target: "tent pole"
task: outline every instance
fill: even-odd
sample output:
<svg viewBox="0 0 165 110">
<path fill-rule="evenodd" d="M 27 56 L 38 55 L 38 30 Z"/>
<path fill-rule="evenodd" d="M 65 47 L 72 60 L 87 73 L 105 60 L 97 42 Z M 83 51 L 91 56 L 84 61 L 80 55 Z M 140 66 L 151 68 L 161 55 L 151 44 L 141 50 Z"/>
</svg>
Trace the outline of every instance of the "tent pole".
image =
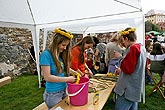
<svg viewBox="0 0 165 110">
<path fill-rule="evenodd" d="M 142 26 L 143 24 L 143 43 L 145 46 L 145 19 L 143 15 L 142 22 L 143 20 Z M 143 79 L 144 77 L 143 84 L 143 104 L 145 104 L 145 74 L 144 76 Z"/>
<path fill-rule="evenodd" d="M 38 30 L 36 26 L 34 26 L 34 29 L 32 31 L 32 35 L 34 48 L 36 61 L 36 65 L 37 69 L 38 77 L 39 88 L 41 88 L 41 79 L 40 72 L 39 59 L 39 49 L 40 51 L 39 46 L 39 28 Z"/>
<path fill-rule="evenodd" d="M 46 47 L 47 35 L 48 30 L 44 28 L 43 31 L 44 31 L 43 42 L 43 47 L 42 51 L 44 51 Z"/>
</svg>

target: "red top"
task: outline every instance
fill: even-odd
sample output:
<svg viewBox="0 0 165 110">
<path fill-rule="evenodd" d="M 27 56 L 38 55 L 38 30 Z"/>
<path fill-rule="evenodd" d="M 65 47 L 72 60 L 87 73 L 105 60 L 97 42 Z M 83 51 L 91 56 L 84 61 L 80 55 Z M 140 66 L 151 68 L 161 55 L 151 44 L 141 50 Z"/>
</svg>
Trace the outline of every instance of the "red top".
<svg viewBox="0 0 165 110">
<path fill-rule="evenodd" d="M 73 70 L 77 71 L 78 69 L 83 73 L 85 73 L 85 61 L 82 65 L 79 60 L 80 53 L 80 49 L 77 45 L 76 47 L 72 48 L 71 52 L 72 54 L 71 67 Z M 84 59 L 86 57 L 84 52 Z"/>
<path fill-rule="evenodd" d="M 132 74 L 134 72 L 136 65 L 137 64 L 140 53 L 140 44 L 135 44 L 130 46 L 130 50 L 126 56 L 121 63 L 121 67 L 120 65 L 122 71 L 127 74 Z"/>
<path fill-rule="evenodd" d="M 88 59 L 86 63 L 87 65 L 90 69 L 93 68 L 93 60 L 92 59 Z"/>
</svg>

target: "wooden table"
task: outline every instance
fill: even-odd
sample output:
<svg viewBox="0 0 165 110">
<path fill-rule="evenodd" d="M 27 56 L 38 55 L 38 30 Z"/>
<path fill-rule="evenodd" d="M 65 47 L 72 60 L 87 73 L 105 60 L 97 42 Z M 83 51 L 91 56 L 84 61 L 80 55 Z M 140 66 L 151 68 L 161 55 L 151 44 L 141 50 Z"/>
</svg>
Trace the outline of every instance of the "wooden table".
<svg viewBox="0 0 165 110">
<path fill-rule="evenodd" d="M 110 94 L 111 94 L 112 91 L 115 86 L 116 83 L 114 81 L 112 85 L 111 85 L 106 89 L 100 91 L 99 98 L 99 104 L 97 105 L 93 105 L 93 101 L 94 93 L 89 93 L 88 96 L 88 103 L 86 105 L 82 106 L 74 106 L 70 105 L 69 100 L 69 98 L 67 97 L 51 109 L 53 109 L 53 110 L 58 107 L 60 107 L 65 110 L 101 110 L 104 106 L 104 105 L 108 99 Z"/>
</svg>

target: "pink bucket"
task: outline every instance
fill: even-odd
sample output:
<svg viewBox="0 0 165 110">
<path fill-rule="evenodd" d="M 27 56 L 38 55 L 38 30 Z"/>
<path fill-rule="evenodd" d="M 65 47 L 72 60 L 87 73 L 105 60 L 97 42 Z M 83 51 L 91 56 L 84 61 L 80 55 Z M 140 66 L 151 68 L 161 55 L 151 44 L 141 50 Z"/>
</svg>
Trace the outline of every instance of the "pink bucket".
<svg viewBox="0 0 165 110">
<path fill-rule="evenodd" d="M 70 104 L 76 106 L 81 106 L 87 104 L 88 100 L 88 91 L 89 83 L 89 79 L 85 77 L 81 77 L 80 80 L 79 84 L 70 83 L 66 83 L 68 84 L 68 90 L 67 88 L 69 99 L 70 97 Z"/>
</svg>

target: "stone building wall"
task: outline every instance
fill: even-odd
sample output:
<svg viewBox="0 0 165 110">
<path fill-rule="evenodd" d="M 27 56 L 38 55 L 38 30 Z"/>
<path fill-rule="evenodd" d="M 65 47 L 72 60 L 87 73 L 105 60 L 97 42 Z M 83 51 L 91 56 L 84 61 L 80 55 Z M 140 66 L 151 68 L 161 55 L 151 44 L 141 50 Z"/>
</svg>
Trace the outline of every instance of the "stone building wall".
<svg viewBox="0 0 165 110">
<path fill-rule="evenodd" d="M 30 59 L 31 61 L 30 55 L 27 49 L 31 49 L 30 48 L 32 45 L 32 37 L 31 33 L 28 29 L 12 28 L 8 28 L 0 27 L 0 77 L 9 76 L 17 75 L 21 74 L 25 72 L 32 72 L 29 70 L 33 68 L 29 68 L 30 64 Z"/>
<path fill-rule="evenodd" d="M 29 52 L 30 49 L 33 44 L 32 41 L 32 36 L 30 30 L 26 29 L 18 28 L 12 28 L 0 27 L 0 78 L 6 76 L 12 76 L 19 75 L 23 73 L 28 72 L 34 74 L 34 71 L 36 71 L 36 65 L 34 61 L 32 59 Z M 105 42 L 107 43 L 111 37 L 112 36 L 108 33 L 104 33 L 106 34 L 98 34 L 97 36 L 100 42 Z M 49 45 L 52 40 L 53 33 L 54 32 L 50 31 L 46 34 L 48 35 L 46 48 Z M 42 51 L 43 43 L 43 32 L 44 31 L 40 30 L 40 51 Z M 82 35 L 74 34 L 74 38 L 72 44 L 73 45 L 79 40 L 82 38 Z"/>
</svg>

